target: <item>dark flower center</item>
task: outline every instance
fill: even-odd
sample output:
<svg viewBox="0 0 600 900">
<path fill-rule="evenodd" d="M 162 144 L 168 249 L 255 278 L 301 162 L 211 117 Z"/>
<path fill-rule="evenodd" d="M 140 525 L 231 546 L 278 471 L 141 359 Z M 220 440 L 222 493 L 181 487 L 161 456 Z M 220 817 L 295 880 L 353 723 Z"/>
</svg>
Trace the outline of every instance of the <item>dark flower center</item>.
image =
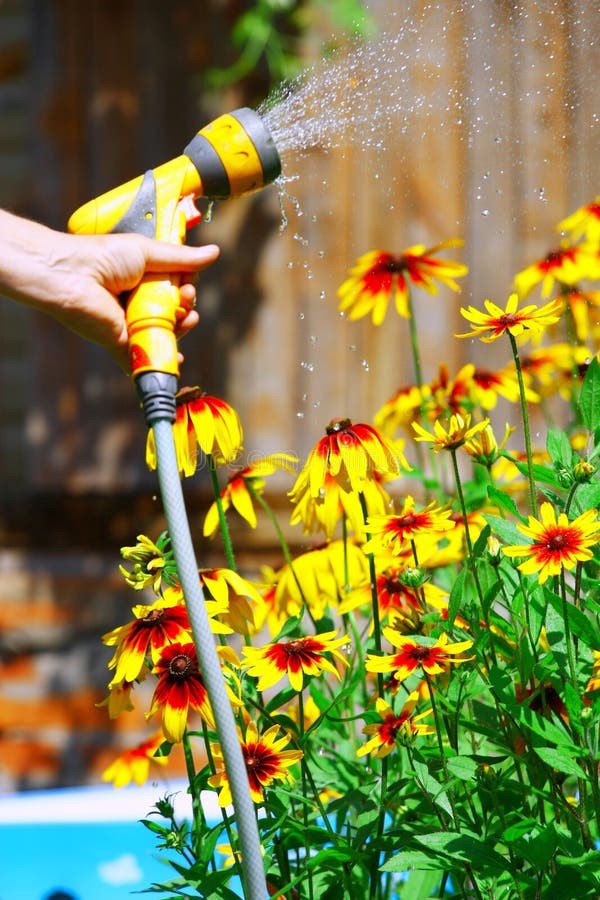
<svg viewBox="0 0 600 900">
<path fill-rule="evenodd" d="M 148 612 L 142 619 L 142 625 L 149 627 L 153 627 L 159 623 L 164 617 L 165 613 L 165 609 L 155 609 Z"/>
<path fill-rule="evenodd" d="M 386 588 L 389 593 L 394 594 L 400 594 L 404 592 L 404 587 L 397 575 L 392 576 L 388 576 L 386 579 Z"/>
<path fill-rule="evenodd" d="M 431 652 L 431 648 L 423 646 L 415 646 L 410 649 L 410 656 L 414 659 L 418 660 L 422 660 L 426 659 L 430 656 Z"/>
<path fill-rule="evenodd" d="M 408 513 L 398 517 L 397 521 L 399 526 L 402 528 L 411 528 L 416 525 L 417 521 L 417 517 L 412 513 Z"/>
<path fill-rule="evenodd" d="M 518 323 L 520 316 L 516 313 L 508 313 L 500 317 L 500 323 L 506 327 L 510 327 Z"/>
<path fill-rule="evenodd" d="M 193 665 L 193 660 L 185 654 L 179 654 L 172 659 L 169 665 L 169 673 L 176 678 L 185 678 L 191 672 Z"/>
<path fill-rule="evenodd" d="M 326 428 L 326 434 L 330 435 L 344 431 L 348 429 L 352 426 L 352 422 L 348 417 L 343 419 L 335 419 L 330 422 Z"/>
<path fill-rule="evenodd" d="M 549 551 L 558 551 L 563 550 L 568 543 L 568 539 L 567 535 L 563 532 L 559 532 L 551 536 L 547 541 L 546 546 Z"/>
</svg>

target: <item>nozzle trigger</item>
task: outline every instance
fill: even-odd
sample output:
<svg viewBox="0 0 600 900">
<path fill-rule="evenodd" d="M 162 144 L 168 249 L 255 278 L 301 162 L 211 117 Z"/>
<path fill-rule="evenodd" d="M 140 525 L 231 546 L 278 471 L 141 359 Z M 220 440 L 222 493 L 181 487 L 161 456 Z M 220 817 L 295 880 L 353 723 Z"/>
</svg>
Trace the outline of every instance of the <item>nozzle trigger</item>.
<svg viewBox="0 0 600 900">
<path fill-rule="evenodd" d="M 185 219 L 186 228 L 189 229 L 199 224 L 202 220 L 202 212 L 195 206 L 193 194 L 189 194 L 182 197 L 178 203 L 178 207 Z"/>
</svg>

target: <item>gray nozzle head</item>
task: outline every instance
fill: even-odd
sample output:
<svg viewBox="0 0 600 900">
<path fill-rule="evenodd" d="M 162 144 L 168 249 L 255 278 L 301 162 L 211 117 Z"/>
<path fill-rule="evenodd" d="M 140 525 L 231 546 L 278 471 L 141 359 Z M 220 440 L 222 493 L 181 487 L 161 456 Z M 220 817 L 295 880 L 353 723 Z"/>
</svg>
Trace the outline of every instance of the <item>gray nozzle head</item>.
<svg viewBox="0 0 600 900">
<path fill-rule="evenodd" d="M 240 122 L 255 148 L 260 159 L 263 171 L 264 184 L 271 184 L 281 174 L 281 161 L 274 141 L 263 120 L 257 112 L 247 107 L 242 107 L 229 114 Z"/>
</svg>

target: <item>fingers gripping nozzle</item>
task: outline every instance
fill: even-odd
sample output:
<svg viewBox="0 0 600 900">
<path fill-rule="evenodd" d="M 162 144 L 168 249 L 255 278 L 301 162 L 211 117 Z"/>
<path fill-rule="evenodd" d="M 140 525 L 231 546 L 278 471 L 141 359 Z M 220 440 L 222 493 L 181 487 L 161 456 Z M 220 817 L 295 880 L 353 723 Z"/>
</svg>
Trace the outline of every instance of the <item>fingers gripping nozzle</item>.
<svg viewBox="0 0 600 900">
<path fill-rule="evenodd" d="M 220 199 L 240 196 L 256 191 L 275 180 L 281 172 L 280 159 L 273 139 L 260 116 L 250 108 L 242 108 L 221 116 L 200 130 L 185 148 L 181 155 L 88 202 L 71 216 L 68 227 L 71 232 L 81 234 L 136 233 L 164 241 L 184 243 L 187 229 L 202 218 L 191 202 L 195 198 Z M 179 301 L 179 277 L 147 275 L 125 301 L 132 373 L 136 377 L 144 372 L 160 372 L 177 376 L 179 372 L 175 328 L 178 318 L 186 314 Z"/>
</svg>

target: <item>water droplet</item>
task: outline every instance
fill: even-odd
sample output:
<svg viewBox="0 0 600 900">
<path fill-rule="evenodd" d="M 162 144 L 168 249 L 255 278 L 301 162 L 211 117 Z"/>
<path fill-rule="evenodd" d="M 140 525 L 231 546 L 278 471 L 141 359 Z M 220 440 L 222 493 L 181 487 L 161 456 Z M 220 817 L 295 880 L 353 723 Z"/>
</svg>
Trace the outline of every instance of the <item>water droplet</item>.
<svg viewBox="0 0 600 900">
<path fill-rule="evenodd" d="M 315 345 L 318 341 L 318 339 L 316 335 L 310 335 L 309 339 L 309 343 L 312 345 Z"/>
<path fill-rule="evenodd" d="M 361 358 L 361 366 L 365 372 L 369 372 L 370 368 L 369 364 L 367 360 L 363 358 L 362 360 Z"/>
<path fill-rule="evenodd" d="M 490 210 L 488 209 L 484 209 L 483 211 L 482 209 L 481 215 L 485 217 L 489 216 L 490 212 Z"/>
<path fill-rule="evenodd" d="M 300 419 L 303 419 L 304 417 L 304 412 L 300 411 L 296 412 L 296 417 Z"/>
<path fill-rule="evenodd" d="M 302 312 L 298 313 L 298 319 L 300 320 L 304 320 L 305 316 L 306 315 Z"/>
</svg>

